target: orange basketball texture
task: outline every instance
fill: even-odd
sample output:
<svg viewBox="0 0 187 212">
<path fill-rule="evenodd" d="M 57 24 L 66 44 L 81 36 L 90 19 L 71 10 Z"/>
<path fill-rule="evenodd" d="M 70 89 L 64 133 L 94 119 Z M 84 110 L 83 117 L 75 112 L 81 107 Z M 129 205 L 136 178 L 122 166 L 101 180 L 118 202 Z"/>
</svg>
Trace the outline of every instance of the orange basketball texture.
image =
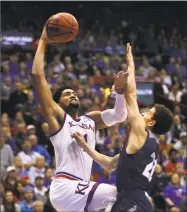
<svg viewBox="0 0 187 212">
<path fill-rule="evenodd" d="M 68 13 L 59 13 L 54 15 L 47 21 L 46 25 L 46 29 L 48 38 L 52 41 L 55 42 L 63 43 L 71 41 L 75 38 L 79 30 L 79 26 L 77 21 L 75 17 L 72 15 Z"/>
</svg>

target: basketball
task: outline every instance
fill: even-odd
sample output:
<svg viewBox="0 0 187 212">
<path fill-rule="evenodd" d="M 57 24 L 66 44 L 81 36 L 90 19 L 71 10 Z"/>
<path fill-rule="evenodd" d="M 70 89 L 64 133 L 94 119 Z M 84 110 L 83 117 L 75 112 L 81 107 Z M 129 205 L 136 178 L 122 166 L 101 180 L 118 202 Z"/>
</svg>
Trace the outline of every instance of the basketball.
<svg viewBox="0 0 187 212">
<path fill-rule="evenodd" d="M 47 21 L 46 26 L 46 30 L 48 38 L 53 42 L 62 43 L 64 43 L 72 41 L 76 36 L 79 30 L 78 22 L 74 16 L 68 13 L 58 13 L 54 15 Z"/>
</svg>

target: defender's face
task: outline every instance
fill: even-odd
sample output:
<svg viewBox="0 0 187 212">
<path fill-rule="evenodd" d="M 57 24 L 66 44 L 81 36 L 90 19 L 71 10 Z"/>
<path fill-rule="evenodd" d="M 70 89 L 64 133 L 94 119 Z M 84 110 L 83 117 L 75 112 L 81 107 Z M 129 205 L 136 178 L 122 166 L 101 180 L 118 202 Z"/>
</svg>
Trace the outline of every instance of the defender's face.
<svg viewBox="0 0 187 212">
<path fill-rule="evenodd" d="M 151 127 L 154 126 L 155 122 L 156 123 L 154 119 L 154 116 L 155 112 L 156 112 L 154 107 L 150 109 L 146 112 L 142 113 L 142 115 L 144 119 L 145 123 L 147 127 Z"/>
<path fill-rule="evenodd" d="M 60 102 L 60 106 L 66 109 L 67 108 L 71 107 L 74 108 L 79 108 L 80 102 L 79 104 L 79 100 L 76 93 L 72 90 L 71 89 L 67 89 L 63 91 L 61 95 Z"/>
</svg>

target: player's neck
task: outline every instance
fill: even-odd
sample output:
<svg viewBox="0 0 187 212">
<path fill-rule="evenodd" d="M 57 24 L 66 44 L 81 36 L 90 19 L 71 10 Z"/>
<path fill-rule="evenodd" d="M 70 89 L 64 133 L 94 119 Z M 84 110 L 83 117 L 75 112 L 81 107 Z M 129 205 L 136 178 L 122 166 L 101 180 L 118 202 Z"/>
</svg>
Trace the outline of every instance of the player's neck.
<svg viewBox="0 0 187 212">
<path fill-rule="evenodd" d="M 77 120 L 79 118 L 78 114 L 78 110 L 76 109 L 72 109 L 71 107 L 71 110 L 68 110 L 66 111 L 69 116 L 70 116 L 75 120 Z"/>
<path fill-rule="evenodd" d="M 69 114 L 74 120 L 78 120 L 79 118 L 78 113 L 74 114 L 70 114 L 69 112 Z"/>
</svg>

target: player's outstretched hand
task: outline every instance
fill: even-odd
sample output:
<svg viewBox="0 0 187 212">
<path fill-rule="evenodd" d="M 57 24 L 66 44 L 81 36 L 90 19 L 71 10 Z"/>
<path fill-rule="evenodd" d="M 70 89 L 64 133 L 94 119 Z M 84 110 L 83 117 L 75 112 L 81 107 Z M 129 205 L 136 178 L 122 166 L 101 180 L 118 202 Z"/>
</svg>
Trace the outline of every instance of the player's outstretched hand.
<svg viewBox="0 0 187 212">
<path fill-rule="evenodd" d="M 129 73 L 121 71 L 116 75 L 117 74 L 113 74 L 114 80 L 114 86 L 115 90 L 120 89 L 124 89 L 127 82 L 127 81 L 129 74 Z"/>
<path fill-rule="evenodd" d="M 134 62 L 132 52 L 132 48 L 130 44 L 131 43 L 127 43 L 126 49 L 127 51 L 126 56 L 126 60 L 128 68 L 130 67 L 134 68 Z"/>
<path fill-rule="evenodd" d="M 72 137 L 76 139 L 77 142 L 81 148 L 85 149 L 85 148 L 87 144 L 83 136 L 83 135 L 78 132 L 74 133 L 73 133 Z"/>
</svg>

